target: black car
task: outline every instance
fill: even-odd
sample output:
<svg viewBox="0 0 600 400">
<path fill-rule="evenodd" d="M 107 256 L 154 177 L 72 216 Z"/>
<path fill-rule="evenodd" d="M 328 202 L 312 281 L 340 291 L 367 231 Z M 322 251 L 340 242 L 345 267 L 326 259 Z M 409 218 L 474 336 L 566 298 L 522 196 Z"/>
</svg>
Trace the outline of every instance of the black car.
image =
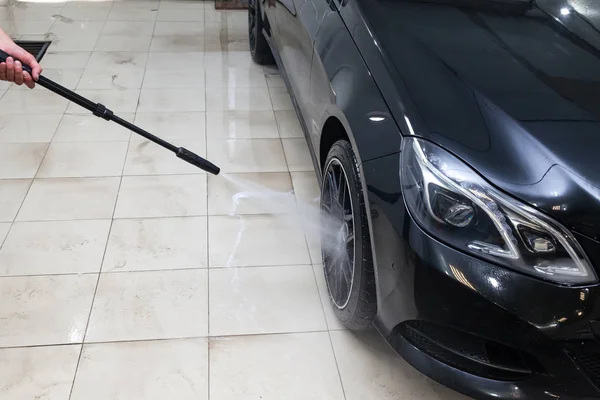
<svg viewBox="0 0 600 400">
<path fill-rule="evenodd" d="M 375 325 L 388 342 L 413 366 L 438 381 L 477 399 L 600 399 L 600 139 L 600 0 L 249 0 L 249 34 L 252 57 L 259 65 L 275 61 L 282 71 L 309 144 L 322 189 L 321 200 L 324 221 L 335 226 L 323 239 L 323 264 L 331 302 L 340 320 L 351 330 Z"/>
</svg>

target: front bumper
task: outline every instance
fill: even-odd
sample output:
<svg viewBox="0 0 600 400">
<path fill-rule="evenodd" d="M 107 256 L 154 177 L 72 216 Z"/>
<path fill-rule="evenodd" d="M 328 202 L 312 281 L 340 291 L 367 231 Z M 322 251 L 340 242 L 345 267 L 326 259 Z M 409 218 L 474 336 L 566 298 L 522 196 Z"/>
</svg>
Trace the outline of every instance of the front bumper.
<svg viewBox="0 0 600 400">
<path fill-rule="evenodd" d="M 598 287 L 566 288 L 547 283 L 480 261 L 448 247 L 429 237 L 410 220 L 408 251 L 414 286 L 411 302 L 412 315 L 403 307 L 396 307 L 383 300 L 377 323 L 391 344 L 411 364 L 434 379 L 478 399 L 600 399 L 600 346 L 592 329 L 593 323 L 600 318 L 597 305 L 599 297 Z M 428 325 L 438 330 L 438 334 L 425 331 L 423 336 L 432 339 L 441 351 L 407 333 L 408 329 Z M 493 346 L 507 358 L 490 355 Z"/>
<path fill-rule="evenodd" d="M 375 258 L 378 289 L 378 306 L 377 327 L 395 349 L 412 365 L 435 380 L 477 399 L 566 399 L 573 400 L 600 399 L 600 341 L 600 329 L 594 328 L 600 318 L 600 287 L 596 285 L 584 287 L 565 287 L 546 282 L 488 263 L 444 245 L 422 231 L 408 214 L 401 197 L 399 183 L 388 175 L 380 173 L 399 165 L 397 155 L 364 164 L 371 214 L 371 235 Z M 406 333 L 413 327 L 430 326 L 433 330 L 422 335 L 433 340 L 438 350 Z"/>
</svg>

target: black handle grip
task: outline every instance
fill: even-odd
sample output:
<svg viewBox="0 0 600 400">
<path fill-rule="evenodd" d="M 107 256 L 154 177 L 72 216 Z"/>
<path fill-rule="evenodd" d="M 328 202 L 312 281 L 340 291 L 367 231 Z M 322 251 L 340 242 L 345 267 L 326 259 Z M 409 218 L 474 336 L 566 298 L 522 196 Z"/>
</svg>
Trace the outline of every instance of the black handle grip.
<svg viewBox="0 0 600 400">
<path fill-rule="evenodd" d="M 8 54 L 2 50 L 0 50 L 0 63 L 5 62 L 7 62 L 6 61 L 8 57 L 12 57 L 15 61 L 20 61 L 22 65 L 22 69 L 30 74 L 32 74 L 32 70 L 29 66 L 24 64 L 21 60 L 19 60 L 13 56 L 12 56 Z"/>
<path fill-rule="evenodd" d="M 177 157 L 205 171 L 214 175 L 218 175 L 220 172 L 220 168 L 213 164 L 207 160 L 188 150 L 182 147 L 179 147 L 177 153 L 176 152 Z"/>
</svg>

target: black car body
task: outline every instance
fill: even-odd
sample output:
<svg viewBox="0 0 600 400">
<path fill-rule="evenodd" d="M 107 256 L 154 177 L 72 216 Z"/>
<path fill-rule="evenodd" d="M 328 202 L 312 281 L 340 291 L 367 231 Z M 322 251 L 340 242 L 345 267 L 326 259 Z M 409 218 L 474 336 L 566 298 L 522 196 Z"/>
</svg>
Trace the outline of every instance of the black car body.
<svg viewBox="0 0 600 400">
<path fill-rule="evenodd" d="M 315 167 L 323 179 L 332 145 L 340 140 L 349 142 L 356 161 L 366 214 L 357 216 L 367 232 L 372 258 L 376 300 L 375 325 L 392 346 L 412 365 L 436 380 L 477 399 L 600 399 L 600 392 L 600 218 L 600 24 L 596 24 L 600 0 L 252 0 L 251 5 L 261 19 L 261 30 L 285 78 L 313 155 Z"/>
</svg>

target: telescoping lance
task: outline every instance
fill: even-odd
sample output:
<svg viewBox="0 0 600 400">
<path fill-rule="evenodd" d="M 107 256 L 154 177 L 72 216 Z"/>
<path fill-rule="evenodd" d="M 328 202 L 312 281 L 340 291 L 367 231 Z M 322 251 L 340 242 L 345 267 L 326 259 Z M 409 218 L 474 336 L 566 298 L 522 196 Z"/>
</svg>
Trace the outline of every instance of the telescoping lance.
<svg viewBox="0 0 600 400">
<path fill-rule="evenodd" d="M 177 157 L 205 171 L 214 175 L 219 175 L 220 168 L 203 158 L 183 147 L 178 147 L 156 136 L 121 118 L 116 115 L 109 109 L 99 103 L 95 103 L 88 99 L 72 91 L 41 75 L 36 83 L 60 96 L 69 100 L 90 111 L 97 117 L 102 118 L 108 121 L 112 121 L 153 142 L 175 153 Z M 0 49 L 0 63 L 5 62 L 10 55 Z M 23 70 L 32 75 L 32 69 L 21 62 Z"/>
</svg>

